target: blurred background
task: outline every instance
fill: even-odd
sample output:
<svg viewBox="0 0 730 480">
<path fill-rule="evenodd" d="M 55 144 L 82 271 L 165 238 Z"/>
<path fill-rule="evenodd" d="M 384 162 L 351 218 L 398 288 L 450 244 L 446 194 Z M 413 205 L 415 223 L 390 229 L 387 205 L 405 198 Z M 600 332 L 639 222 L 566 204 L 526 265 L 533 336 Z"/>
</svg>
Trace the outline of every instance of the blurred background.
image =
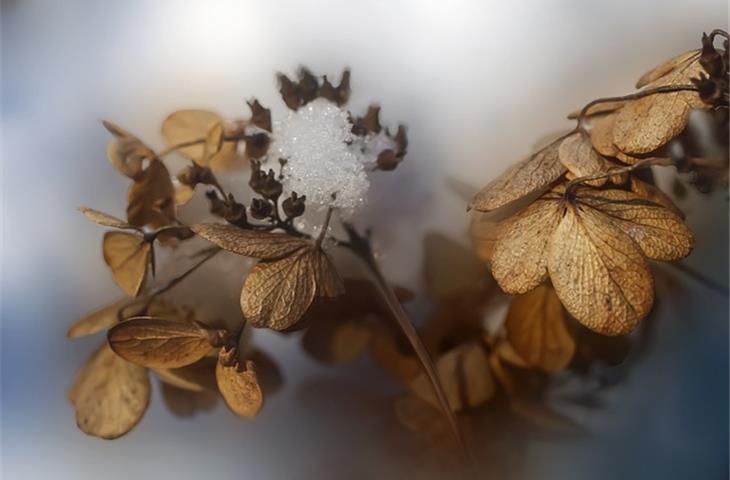
<svg viewBox="0 0 730 480">
<path fill-rule="evenodd" d="M 207 108 L 231 117 L 248 115 L 244 101 L 254 96 L 277 112 L 283 112 L 274 73 L 292 73 L 303 63 L 319 74 L 338 75 L 346 65 L 353 70 L 352 110 L 362 112 L 372 100 L 381 103 L 384 124 L 407 123 L 410 143 L 407 159 L 392 175 L 380 176 L 361 223 L 376 225 L 375 236 L 387 277 L 418 292 L 422 284 L 422 236 L 436 230 L 466 244 L 465 200 L 451 188 L 452 179 L 479 187 L 525 154 L 545 135 L 571 126 L 564 116 L 594 98 L 631 92 L 637 76 L 665 59 L 698 46 L 701 32 L 728 26 L 728 4 L 723 0 L 492 2 L 464 1 L 127 1 L 123 2 L 2 0 L 2 472 L 4 478 L 243 478 L 247 479 L 440 478 L 415 458 L 392 445 L 408 445 L 412 436 L 395 424 L 387 395 L 397 390 L 367 358 L 340 368 L 323 367 L 302 354 L 296 338 L 256 331 L 256 339 L 279 363 L 286 383 L 254 423 L 237 419 L 220 404 L 217 409 L 182 421 L 164 410 L 157 390 L 144 420 L 127 436 L 109 443 L 78 432 L 65 393 L 76 371 L 100 339 L 65 340 L 65 331 L 79 316 L 119 295 L 100 256 L 101 231 L 75 210 L 81 204 L 123 216 L 127 183 L 106 161 L 108 134 L 99 123 L 107 118 L 134 132 L 154 148 L 163 145 L 158 126 L 168 113 L 181 108 Z M 592 435 L 559 441 L 528 437 L 516 447 L 522 454 L 517 476 L 528 479 L 563 478 L 629 479 L 682 478 L 722 479 L 728 477 L 728 299 L 669 269 L 671 294 L 658 293 L 656 334 L 649 351 L 610 395 L 604 408 L 579 416 Z M 691 195 L 680 204 L 697 236 L 697 247 L 687 264 L 726 285 L 728 275 L 728 210 L 725 191 L 711 196 Z"/>
</svg>

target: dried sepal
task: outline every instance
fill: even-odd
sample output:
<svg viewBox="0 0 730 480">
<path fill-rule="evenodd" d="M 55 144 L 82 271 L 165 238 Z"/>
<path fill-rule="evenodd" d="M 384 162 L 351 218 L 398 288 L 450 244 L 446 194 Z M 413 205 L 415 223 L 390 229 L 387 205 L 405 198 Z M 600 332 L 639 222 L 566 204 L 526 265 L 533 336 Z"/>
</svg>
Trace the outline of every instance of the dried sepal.
<svg viewBox="0 0 730 480">
<path fill-rule="evenodd" d="M 156 158 L 155 152 L 145 145 L 135 136 L 118 126 L 108 121 L 104 121 L 103 124 L 106 129 L 114 135 L 115 139 L 111 141 L 107 149 L 107 153 L 109 160 L 118 171 L 129 178 L 136 179 L 143 171 L 145 163 Z"/>
<path fill-rule="evenodd" d="M 561 143 L 558 150 L 558 155 L 561 163 L 567 168 L 570 173 L 576 177 L 581 177 L 605 173 L 607 170 L 607 165 L 605 159 L 595 151 L 588 136 L 584 132 L 580 131 L 571 134 L 564 139 Z M 607 181 L 604 178 L 586 182 L 593 186 L 602 186 Z"/>
<path fill-rule="evenodd" d="M 204 110 L 194 110 L 181 110 L 172 113 L 163 121 L 161 129 L 163 137 L 170 147 L 201 139 L 201 143 L 180 148 L 175 151 L 196 162 L 200 162 L 204 158 L 206 147 L 202 141 L 206 138 L 213 127 L 217 124 L 222 124 L 223 118 L 215 112 Z"/>
<path fill-rule="evenodd" d="M 553 194 L 548 194 L 534 202 L 503 225 L 500 229 L 492 251 L 491 260 L 492 274 L 504 292 L 515 294 L 527 293 L 548 278 L 546 253 L 554 231 L 561 219 L 563 207 L 560 202 L 555 200 Z"/>
<path fill-rule="evenodd" d="M 147 168 L 141 172 L 130 187 L 128 194 L 127 218 L 129 223 L 138 227 L 148 226 L 155 228 L 166 226 L 174 222 L 175 218 L 175 189 L 167 169 L 161 160 L 153 159 L 149 164 Z"/>
<path fill-rule="evenodd" d="M 668 209 L 678 217 L 684 220 L 685 214 L 676 205 L 667 194 L 655 186 L 637 178 L 632 175 L 630 186 L 631 191 L 638 195 L 638 196 L 660 205 Z"/>
<path fill-rule="evenodd" d="M 86 218 L 97 224 L 114 228 L 123 229 L 130 229 L 137 230 L 138 228 L 116 217 L 97 210 L 85 207 L 79 207 L 79 211 L 83 213 Z"/>
<path fill-rule="evenodd" d="M 692 234 L 679 217 L 666 208 L 633 193 L 621 190 L 598 190 L 582 186 L 567 197 L 560 188 L 548 193 L 530 205 L 501 228 L 492 253 L 492 273 L 502 289 L 510 293 L 525 293 L 550 277 L 561 301 L 572 315 L 585 325 L 604 334 L 617 335 L 628 333 L 649 311 L 653 301 L 653 281 L 644 257 L 660 260 L 676 260 L 688 254 L 693 245 Z"/>
<path fill-rule="evenodd" d="M 613 225 L 609 219 L 589 208 L 569 207 L 555 232 L 547 252 L 548 266 L 551 280 L 562 303 L 573 316 L 590 329 L 606 335 L 621 335 L 630 332 L 650 312 L 654 296 L 652 276 L 641 251 L 631 237 Z"/>
<path fill-rule="evenodd" d="M 677 214 L 659 203 L 631 192 L 620 190 L 591 191 L 590 189 L 582 189 L 579 203 L 587 208 L 592 208 L 601 213 L 614 225 L 632 238 L 638 245 L 645 256 L 654 260 L 665 261 L 672 261 L 681 259 L 689 255 L 694 246 L 694 236 L 687 226 Z"/>
<path fill-rule="evenodd" d="M 275 260 L 292 254 L 310 245 L 308 241 L 303 239 L 284 234 L 266 232 L 244 229 L 232 225 L 220 224 L 197 224 L 190 227 L 196 234 L 226 250 L 241 255 L 266 260 Z"/>
<path fill-rule="evenodd" d="M 92 312 L 80 319 L 71 326 L 67 332 L 67 338 L 76 338 L 96 333 L 109 328 L 118 322 L 119 310 L 131 304 L 132 299 L 125 297 Z M 135 310 L 128 310 L 126 313 L 131 316 L 139 313 L 139 309 Z"/>
<path fill-rule="evenodd" d="M 441 355 L 436 361 L 436 370 L 443 387 L 451 409 L 457 411 L 481 405 L 493 397 L 495 391 L 493 379 L 489 368 L 488 357 L 483 345 L 478 342 L 469 342 L 461 345 Z M 432 384 L 423 372 L 413 380 L 410 385 L 411 390 L 415 395 L 438 409 L 440 405 L 433 390 Z"/>
<path fill-rule="evenodd" d="M 497 209 L 532 193 L 546 188 L 563 175 L 567 170 L 560 160 L 558 152 L 563 139 L 559 138 L 544 148 L 533 154 L 526 159 L 511 167 L 496 179 L 487 184 L 471 201 L 469 207 L 481 211 L 486 212 Z"/>
<path fill-rule="evenodd" d="M 559 299 L 552 288 L 547 285 L 541 285 L 530 292 L 516 297 L 512 301 L 505 322 L 507 338 L 519 356 L 532 366 L 537 367 L 547 372 L 555 372 L 563 369 L 570 363 L 575 351 L 575 341 L 566 323 L 566 317 Z"/>
<path fill-rule="evenodd" d="M 140 421 L 148 406 L 150 395 L 150 383 L 146 369 L 128 362 L 115 354 L 105 341 L 103 346 L 93 354 L 84 366 L 80 369 L 70 390 L 68 396 L 76 411 L 76 419 L 78 427 L 87 434 L 107 439 L 117 438 L 129 432 Z"/>
<path fill-rule="evenodd" d="M 103 238 L 102 247 L 104 260 L 111 269 L 114 281 L 126 294 L 136 298 L 144 284 L 150 264 L 152 252 L 152 245 L 141 235 L 123 232 L 106 232 Z"/>
<path fill-rule="evenodd" d="M 203 358 L 212 349 L 210 333 L 191 323 L 144 317 L 131 319 L 114 326 L 108 331 L 107 338 L 112 349 L 123 358 L 138 365 L 150 368 L 180 368 L 196 362 Z"/>
<path fill-rule="evenodd" d="M 260 410 L 263 404 L 263 395 L 258 382 L 253 361 L 247 361 L 245 365 L 245 369 L 239 369 L 237 361 L 229 366 L 225 360 L 225 356 L 222 352 L 216 367 L 216 378 L 219 390 L 229 408 L 237 415 L 248 418 L 252 418 L 256 416 Z"/>
<path fill-rule="evenodd" d="M 667 61 L 655 67 L 642 75 L 635 85 L 638 90 L 664 77 L 673 71 L 691 61 L 699 58 L 700 50 L 695 49 L 674 57 Z"/>
<path fill-rule="evenodd" d="M 709 108 L 708 104 L 704 103 L 695 91 L 677 91 L 649 95 L 628 102 L 617 112 L 613 132 L 613 142 L 620 151 L 630 155 L 645 154 L 659 149 L 684 130 L 691 110 L 699 108 Z M 646 89 L 667 86 L 691 85 L 691 79 L 699 77 L 703 69 L 699 61 L 699 52 L 686 58 L 672 69 L 652 82 L 646 84 Z"/>
<path fill-rule="evenodd" d="M 241 306 L 243 314 L 253 326 L 270 328 L 276 330 L 285 330 L 296 324 L 311 304 L 316 295 L 332 297 L 341 294 L 343 290 L 342 281 L 325 253 L 317 247 L 309 246 L 278 260 L 258 263 L 247 277 L 241 295 Z"/>
</svg>

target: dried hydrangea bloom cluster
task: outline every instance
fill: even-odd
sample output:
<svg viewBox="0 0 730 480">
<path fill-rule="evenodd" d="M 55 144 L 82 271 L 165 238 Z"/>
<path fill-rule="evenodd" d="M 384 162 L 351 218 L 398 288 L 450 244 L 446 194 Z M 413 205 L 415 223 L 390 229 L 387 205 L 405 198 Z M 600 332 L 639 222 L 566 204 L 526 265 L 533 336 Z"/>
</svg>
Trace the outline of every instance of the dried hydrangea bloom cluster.
<svg viewBox="0 0 730 480">
<path fill-rule="evenodd" d="M 79 320 L 68 332 L 70 339 L 106 330 L 106 341 L 79 372 L 69 394 L 80 430 L 101 438 L 117 438 L 132 429 L 145 413 L 150 397 L 149 371 L 156 375 L 163 386 L 164 399 L 173 412 L 188 415 L 201 408 L 211 408 L 218 391 L 233 412 L 244 417 L 254 417 L 262 406 L 265 386 L 277 383 L 274 363 L 250 345 L 245 326 L 264 327 L 282 331 L 294 327 L 317 298 L 331 298 L 344 294 L 344 286 L 335 266 L 323 247 L 333 215 L 352 212 L 364 202 L 369 184 L 368 173 L 375 170 L 393 170 L 404 157 L 407 142 L 403 125 L 393 134 L 380 126 L 377 107 L 371 107 L 365 117 L 355 117 L 343 108 L 349 96 L 350 71 L 345 71 L 337 87 L 302 68 L 296 83 L 280 74 L 281 94 L 291 112 L 284 118 L 272 123 L 271 113 L 256 100 L 249 102 L 251 118 L 228 121 L 212 111 L 184 110 L 168 115 L 161 128 L 169 147 L 157 153 L 129 132 L 109 122 L 103 123 L 114 137 L 108 148 L 109 161 L 133 182 L 128 192 L 127 221 L 89 208 L 81 208 L 87 218 L 112 230 L 105 232 L 102 243 L 103 257 L 125 297 Z M 259 260 L 244 280 L 239 310 L 231 322 L 204 318 L 186 305 L 175 305 L 167 293 L 222 250 Z M 214 243 L 189 257 L 196 260 L 179 275 L 164 283 L 155 278 L 156 250 L 180 248 L 196 236 Z M 178 214 L 198 190 L 204 190 L 212 213 L 221 223 L 182 223 Z M 252 195 L 248 206 L 224 189 L 216 176 L 238 168 L 251 168 L 248 186 Z M 298 228 L 293 220 L 305 214 L 309 203 L 326 207 L 326 217 L 316 237 Z M 189 160 L 187 164 L 173 179 L 163 159 L 175 153 Z"/>
<path fill-rule="evenodd" d="M 681 139 L 692 110 L 712 110 L 727 130 L 728 102 L 728 38 L 726 32 L 718 30 L 702 37 L 702 48 L 678 56 L 648 72 L 637 83 L 638 92 L 626 96 L 593 101 L 570 118 L 577 118 L 576 128 L 512 167 L 481 190 L 469 205 L 482 214 L 475 219 L 473 234 L 481 257 L 490 263 L 492 273 L 503 291 L 512 294 L 525 294 L 542 285 L 550 285 L 569 313 L 585 326 L 603 335 L 623 335 L 633 330 L 652 308 L 654 296 L 653 277 L 646 260 L 671 261 L 687 257 L 694 245 L 693 234 L 683 222 L 683 214 L 663 192 L 654 186 L 649 166 L 674 165 L 694 174 L 694 179 L 711 169 L 715 178 L 727 184 L 728 154 L 717 163 L 707 162 L 701 157 L 672 157 L 671 141 Z M 715 49 L 715 39 L 724 37 L 724 49 Z"/>
</svg>

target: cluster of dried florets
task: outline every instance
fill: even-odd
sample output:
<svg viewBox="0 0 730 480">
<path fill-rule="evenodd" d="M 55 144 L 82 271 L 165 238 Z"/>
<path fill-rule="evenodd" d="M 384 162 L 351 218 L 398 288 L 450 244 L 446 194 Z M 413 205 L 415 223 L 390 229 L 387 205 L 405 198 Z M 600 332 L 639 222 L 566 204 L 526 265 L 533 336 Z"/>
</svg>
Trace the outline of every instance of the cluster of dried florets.
<svg viewBox="0 0 730 480">
<path fill-rule="evenodd" d="M 471 208 L 489 214 L 476 220 L 474 233 L 481 256 L 490 263 L 493 276 L 504 291 L 513 294 L 524 294 L 545 283 L 553 289 L 569 313 L 588 328 L 605 335 L 623 335 L 633 330 L 652 308 L 654 293 L 653 278 L 646 260 L 671 261 L 681 259 L 690 253 L 694 245 L 693 234 L 683 222 L 683 214 L 666 195 L 654 186 L 647 168 L 653 165 L 677 165 L 668 145 L 686 129 L 691 110 L 712 110 L 727 118 L 727 50 L 716 50 L 712 43 L 718 35 L 727 38 L 726 32 L 716 31 L 703 37 L 703 48 L 680 55 L 645 74 L 637 84 L 638 92 L 627 96 L 593 101 L 571 118 L 577 118 L 576 128 L 511 168 L 479 192 L 471 202 Z M 727 155 L 715 169 L 715 175 L 727 175 Z M 710 84 L 721 91 L 707 94 Z"/>
<path fill-rule="evenodd" d="M 355 118 L 343 108 L 350 94 L 348 70 L 337 87 L 302 68 L 297 83 L 280 75 L 282 97 L 292 111 L 286 118 L 272 123 L 271 113 L 256 100 L 249 102 L 250 119 L 227 121 L 213 112 L 198 110 L 177 111 L 165 119 L 161 129 L 169 147 L 157 153 L 134 135 L 107 121 L 104 125 L 115 136 L 108 149 L 109 161 L 133 182 L 128 194 L 127 221 L 89 208 L 80 209 L 90 220 L 114 230 L 104 234 L 101 250 L 114 280 L 127 296 L 77 322 L 67 333 L 72 338 L 107 330 L 107 340 L 79 372 L 69 397 L 76 409 L 77 424 L 84 432 L 107 439 L 121 436 L 135 426 L 146 410 L 150 394 L 149 369 L 158 376 L 172 410 L 187 413 L 210 405 L 210 391 L 218 390 L 232 411 L 244 417 L 254 417 L 264 401 L 254 364 L 272 365 L 265 356 L 251 348 L 243 334 L 245 325 L 285 330 L 297 324 L 316 297 L 336 297 L 344 292 L 342 280 L 323 246 L 333 214 L 356 207 L 365 200 L 368 173 L 376 169 L 391 170 L 404 158 L 407 142 L 403 125 L 392 135 L 380 126 L 377 107 L 372 107 L 364 118 Z M 223 249 L 259 260 L 246 278 L 241 294 L 241 309 L 233 325 L 219 326 L 216 318 L 203 320 L 183 305 L 171 305 L 166 293 Z M 197 235 L 217 245 L 191 255 L 200 259 L 178 276 L 164 283 L 154 280 L 156 248 L 176 248 Z M 204 187 L 211 213 L 225 223 L 183 223 L 177 213 L 194 195 L 198 186 Z M 250 167 L 250 204 L 246 205 L 224 189 L 216 176 L 239 166 Z M 304 215 L 310 203 L 324 205 L 327 214 L 317 236 L 296 226 L 294 220 Z M 162 158 L 176 152 L 190 162 L 173 179 Z M 172 400 L 171 389 L 187 395 L 187 410 Z"/>
</svg>

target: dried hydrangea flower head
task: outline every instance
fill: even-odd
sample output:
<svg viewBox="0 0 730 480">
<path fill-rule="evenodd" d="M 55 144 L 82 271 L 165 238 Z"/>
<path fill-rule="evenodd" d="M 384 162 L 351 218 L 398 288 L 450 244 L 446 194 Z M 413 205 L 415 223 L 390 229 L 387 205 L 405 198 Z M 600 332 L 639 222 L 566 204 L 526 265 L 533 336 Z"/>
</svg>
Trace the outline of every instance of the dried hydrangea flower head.
<svg viewBox="0 0 730 480">
<path fill-rule="evenodd" d="M 717 30 L 703 37 L 702 47 L 674 58 L 643 75 L 637 84 L 638 92 L 622 97 L 594 100 L 569 118 L 578 119 L 576 128 L 510 168 L 486 186 L 473 199 L 469 207 L 488 214 L 475 223 L 474 234 L 482 258 L 490 263 L 493 275 L 502 289 L 510 294 L 525 294 L 549 280 L 567 311 L 588 328 L 605 335 L 623 335 L 634 329 L 651 310 L 654 298 L 653 277 L 646 260 L 673 261 L 685 258 L 694 247 L 693 234 L 683 222 L 684 216 L 670 198 L 653 185 L 646 169 L 655 165 L 681 165 L 671 154 L 669 144 L 685 130 L 691 110 L 696 109 L 727 111 L 728 33 Z M 715 171 L 726 176 L 728 159 L 726 154 Z M 714 48 L 714 38 L 725 37 L 725 50 Z"/>
</svg>

